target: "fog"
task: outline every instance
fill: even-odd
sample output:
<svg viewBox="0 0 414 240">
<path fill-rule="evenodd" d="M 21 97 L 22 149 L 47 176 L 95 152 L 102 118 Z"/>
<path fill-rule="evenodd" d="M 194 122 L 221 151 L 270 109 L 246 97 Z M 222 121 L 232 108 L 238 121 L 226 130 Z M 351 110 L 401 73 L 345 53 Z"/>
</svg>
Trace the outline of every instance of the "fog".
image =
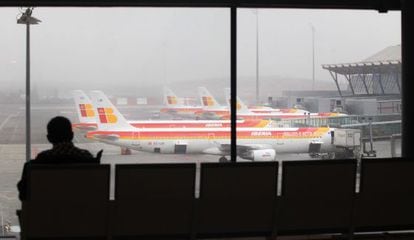
<svg viewBox="0 0 414 240">
<path fill-rule="evenodd" d="M 42 21 L 39 25 L 31 26 L 31 72 L 32 86 L 40 96 L 55 95 L 67 96 L 72 89 L 99 89 L 114 94 L 145 96 L 158 96 L 162 94 L 162 86 L 168 86 L 176 90 L 177 94 L 195 95 L 197 85 L 212 88 L 221 88 L 230 86 L 230 9 L 152 8 L 35 8 L 32 15 Z M 323 90 L 330 89 L 335 90 L 335 85 L 328 71 L 322 69 L 321 64 L 357 62 L 365 59 L 387 47 L 401 43 L 400 11 L 383 14 L 373 11 L 266 9 L 239 9 L 238 14 L 238 70 L 239 88 L 251 94 L 255 93 L 256 67 L 256 49 L 258 45 L 259 75 L 262 82 L 261 90 L 262 96 L 278 94 L 284 90 L 310 90 L 312 85 L 312 25 L 315 30 L 315 88 Z M 2 92 L 25 90 L 25 54 L 26 26 L 16 24 L 19 8 L 0 8 L 0 82 Z M 256 16 L 258 20 L 258 35 L 256 35 Z M 217 93 L 217 98 L 223 95 L 222 91 Z"/>
</svg>

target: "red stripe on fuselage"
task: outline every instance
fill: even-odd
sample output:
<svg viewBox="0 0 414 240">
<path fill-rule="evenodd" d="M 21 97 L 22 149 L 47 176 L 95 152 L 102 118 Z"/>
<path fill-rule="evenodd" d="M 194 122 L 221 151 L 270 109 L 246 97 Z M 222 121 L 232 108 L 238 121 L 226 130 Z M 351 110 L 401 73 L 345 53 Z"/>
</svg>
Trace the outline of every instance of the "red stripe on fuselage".
<svg viewBox="0 0 414 240">
<path fill-rule="evenodd" d="M 216 121 L 208 122 L 203 121 L 197 122 L 196 121 L 192 122 L 167 121 L 162 123 L 158 122 L 153 122 L 147 121 L 149 122 L 131 122 L 131 125 L 137 128 L 211 128 L 230 127 L 231 123 L 229 122 L 220 122 Z M 239 127 L 263 127 L 270 122 L 269 121 L 257 119 L 252 120 L 247 120 L 242 122 L 238 122 L 237 125 Z M 76 123 L 71 125 L 75 128 L 82 127 L 97 127 L 97 123 Z"/>
<path fill-rule="evenodd" d="M 180 128 L 184 127 L 193 128 L 211 128 L 230 127 L 231 123 L 229 122 L 203 122 L 183 123 L 171 121 L 172 122 L 158 123 L 154 122 L 142 123 L 131 123 L 131 125 L 137 128 Z M 252 120 L 244 121 L 236 124 L 239 127 L 262 127 L 258 125 L 262 124 L 262 120 L 258 119 L 254 119 Z"/>
<path fill-rule="evenodd" d="M 222 139 L 230 139 L 230 130 L 222 130 L 218 131 L 202 130 L 174 131 L 158 130 L 160 131 L 96 131 L 88 132 L 87 137 L 92 139 L 94 135 L 116 135 L 120 137 L 120 139 L 132 139 L 136 140 L 157 139 L 215 139 L 213 138 Z M 330 129 L 328 128 L 298 128 L 298 129 L 289 131 L 285 130 L 263 130 L 263 128 L 258 128 L 258 130 L 247 130 L 245 131 L 237 130 L 237 138 L 244 139 L 265 139 L 310 138 L 320 137 Z"/>
</svg>

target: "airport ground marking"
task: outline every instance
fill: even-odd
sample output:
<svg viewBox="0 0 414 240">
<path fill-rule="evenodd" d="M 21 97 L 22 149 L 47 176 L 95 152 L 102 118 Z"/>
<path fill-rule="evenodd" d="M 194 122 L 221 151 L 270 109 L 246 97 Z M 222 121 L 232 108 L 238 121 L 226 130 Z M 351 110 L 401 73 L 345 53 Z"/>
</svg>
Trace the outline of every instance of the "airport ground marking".
<svg viewBox="0 0 414 240">
<path fill-rule="evenodd" d="M 4 129 L 3 128 L 7 123 L 11 117 L 15 117 L 18 115 L 14 114 L 10 114 L 0 125 L 0 130 Z"/>
</svg>

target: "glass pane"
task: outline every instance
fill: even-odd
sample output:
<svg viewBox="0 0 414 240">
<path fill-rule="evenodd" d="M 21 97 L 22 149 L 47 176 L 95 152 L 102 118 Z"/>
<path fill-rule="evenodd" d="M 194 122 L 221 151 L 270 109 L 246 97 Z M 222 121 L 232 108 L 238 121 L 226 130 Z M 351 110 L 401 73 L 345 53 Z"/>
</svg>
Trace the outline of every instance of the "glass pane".
<svg viewBox="0 0 414 240">
<path fill-rule="evenodd" d="M 401 17 L 400 12 L 391 12 L 383 14 L 373 11 L 274 9 L 239 9 L 238 14 L 238 94 L 245 107 L 238 111 L 238 118 L 263 118 L 273 119 L 272 127 L 279 128 L 262 132 L 251 132 L 250 143 L 257 143 L 256 150 L 246 151 L 247 158 L 267 159 L 287 160 L 361 157 L 361 155 L 373 157 L 401 156 Z M 244 142 L 240 128 L 238 142 Z"/>
<path fill-rule="evenodd" d="M 200 86 L 214 93 L 221 93 L 216 99 L 225 106 L 224 89 L 229 87 L 230 60 L 229 9 L 155 8 L 34 8 L 32 16 L 41 20 L 40 24 L 30 26 L 32 102 L 31 115 L 31 157 L 35 158 L 39 152 L 53 148 L 47 138 L 46 124 L 55 116 L 66 116 L 73 124 L 75 146 L 90 151 L 94 156 L 103 148 L 102 163 L 164 163 L 217 161 L 223 155 L 219 151 L 220 145 L 229 146 L 229 120 L 222 120 L 213 113 L 205 112 L 201 103 Z M 24 107 L 26 35 L 26 26 L 16 24 L 17 8 L 1 8 L 1 29 L 8 33 L 0 39 L 2 84 L 9 87 L 2 88 L 4 103 L 0 120 L 2 141 L 1 170 L 8 169 L 6 174 L 0 174 L 3 180 L 0 190 L 0 215 L 12 225 L 18 225 L 14 210 L 19 208 L 16 187 L 25 158 L 25 122 Z M 210 103 L 210 98 L 203 101 Z"/>
<path fill-rule="evenodd" d="M 60 8 L 56 9 L 38 8 L 35 13 L 43 21 L 40 25 L 32 27 L 33 124 L 34 128 L 33 137 L 33 147 L 37 153 L 50 147 L 45 138 L 45 125 L 52 116 L 61 115 L 68 117 L 74 123 L 103 120 L 102 126 L 114 131 L 111 136 L 118 137 L 111 142 L 90 133 L 85 140 L 85 129 L 76 128 L 75 141 L 79 147 L 87 149 L 96 154 L 100 149 L 104 149 L 103 160 L 110 161 L 132 150 L 131 155 L 126 155 L 116 162 L 151 162 L 186 161 L 199 158 L 189 155 L 171 153 L 190 153 L 201 154 L 203 150 L 187 145 L 188 140 L 174 132 L 144 135 L 145 129 L 155 127 L 154 121 L 163 120 L 157 127 L 170 127 L 175 124 L 182 127 L 190 127 L 193 121 L 198 118 L 195 114 L 201 110 L 197 87 L 210 87 L 211 91 L 228 87 L 229 63 L 229 36 L 228 11 L 224 9 L 128 8 L 103 9 L 99 8 Z M 108 111 L 98 112 L 93 103 L 74 103 L 73 90 L 82 90 L 83 94 L 93 100 L 91 91 L 98 90 L 107 98 L 110 105 L 100 105 Z M 133 123 L 134 127 L 119 132 L 123 126 L 122 119 Z M 188 122 L 173 122 L 176 120 L 187 120 Z M 204 144 L 213 146 L 210 140 Z M 169 107 L 164 106 L 169 101 Z M 172 95 L 166 97 L 164 93 Z M 153 153 L 165 153 L 161 155 Z"/>
<path fill-rule="evenodd" d="M 0 92 L 0 236 L 11 226 L 17 225 L 16 209 L 20 208 L 20 202 L 18 202 L 16 184 L 20 178 L 21 172 L 25 157 L 25 73 L 24 69 L 25 63 L 25 46 L 24 29 L 20 28 L 16 23 L 17 8 L 1 8 L 0 13 L 1 17 L 0 28 L 3 33 L 0 39 L 0 83 L 1 87 Z"/>
</svg>

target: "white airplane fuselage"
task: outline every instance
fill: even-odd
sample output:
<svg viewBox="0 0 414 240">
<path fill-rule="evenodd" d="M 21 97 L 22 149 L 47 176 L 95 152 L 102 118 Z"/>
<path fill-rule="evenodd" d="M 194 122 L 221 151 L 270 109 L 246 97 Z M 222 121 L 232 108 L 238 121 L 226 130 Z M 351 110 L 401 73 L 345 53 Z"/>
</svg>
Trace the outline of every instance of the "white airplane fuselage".
<svg viewBox="0 0 414 240">
<path fill-rule="evenodd" d="M 230 128 L 204 129 L 197 128 L 179 129 L 169 129 L 143 129 L 135 131 L 92 131 L 87 134 L 87 138 L 96 140 L 110 144 L 146 152 L 153 152 L 170 154 L 177 153 L 177 146 L 185 146 L 185 153 L 192 154 L 201 154 L 226 155 L 220 150 L 220 146 L 226 145 L 230 145 Z M 334 147 L 331 143 L 331 133 L 332 129 L 328 128 L 269 128 L 265 129 L 251 128 L 238 128 L 237 133 L 237 146 L 255 146 L 261 149 L 273 149 L 278 153 L 308 153 L 310 143 L 321 142 L 321 152 L 326 152 L 333 151 Z"/>
</svg>

